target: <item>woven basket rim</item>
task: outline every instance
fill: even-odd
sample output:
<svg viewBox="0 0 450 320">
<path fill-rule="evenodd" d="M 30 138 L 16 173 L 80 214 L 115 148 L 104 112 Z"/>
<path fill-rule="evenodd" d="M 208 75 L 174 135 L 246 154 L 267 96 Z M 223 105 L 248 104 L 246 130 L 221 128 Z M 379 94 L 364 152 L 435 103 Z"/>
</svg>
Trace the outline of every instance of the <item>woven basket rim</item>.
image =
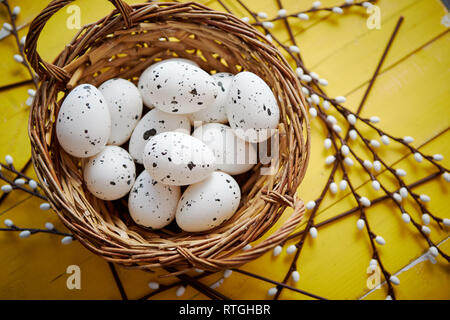
<svg viewBox="0 0 450 320">
<path fill-rule="evenodd" d="M 178 3 L 152 3 L 129 5 L 122 0 L 110 0 L 117 9 L 98 21 L 84 26 L 52 63 L 44 62 L 36 51 L 38 38 L 46 22 L 53 14 L 74 0 L 53 0 L 31 23 L 25 46 L 25 54 L 41 80 L 30 114 L 28 131 L 32 145 L 32 158 L 36 173 L 52 206 L 64 224 L 85 247 L 109 261 L 122 264 L 128 267 L 146 270 L 159 267 L 175 267 L 187 271 L 193 268 L 214 271 L 238 266 L 255 259 L 284 241 L 301 221 L 305 210 L 303 201 L 297 198 L 296 191 L 305 174 L 310 152 L 310 128 L 299 81 L 283 55 L 258 30 L 231 14 L 216 11 L 196 2 Z M 148 231 L 122 221 L 123 216 L 116 212 L 112 204 L 94 199 L 84 191 L 78 161 L 61 150 L 55 138 L 54 124 L 61 100 L 61 96 L 82 80 L 96 85 L 114 74 L 136 80 L 137 71 L 159 59 L 166 58 L 175 53 L 180 56 L 186 54 L 208 70 L 239 72 L 238 67 L 263 75 L 277 95 L 282 117 L 279 127 L 280 135 L 280 170 L 269 178 L 261 178 L 255 170 L 245 187 L 245 200 L 235 217 L 213 232 L 191 235 L 184 233 L 175 235 Z M 269 234 L 287 207 L 293 207 L 293 212 L 281 226 Z M 268 234 L 266 238 L 247 251 L 241 250 L 249 243 Z M 184 52 L 193 46 L 200 46 L 201 55 Z M 159 34 L 167 35 L 167 43 L 155 42 Z M 182 39 L 175 43 L 169 41 L 173 35 Z M 123 52 L 129 54 L 122 61 L 117 54 Z M 118 62 L 107 60 L 111 55 L 117 58 Z"/>
</svg>

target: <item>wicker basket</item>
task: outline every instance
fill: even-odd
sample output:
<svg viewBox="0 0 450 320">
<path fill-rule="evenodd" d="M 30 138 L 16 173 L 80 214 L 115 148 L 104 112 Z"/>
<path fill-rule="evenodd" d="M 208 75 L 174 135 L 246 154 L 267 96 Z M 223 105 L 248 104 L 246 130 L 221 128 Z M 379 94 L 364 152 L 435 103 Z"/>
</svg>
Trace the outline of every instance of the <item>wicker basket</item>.
<svg viewBox="0 0 450 320">
<path fill-rule="evenodd" d="M 149 3 L 130 6 L 121 0 L 110 0 L 117 9 L 97 22 L 83 26 L 76 36 L 51 64 L 42 60 L 36 50 L 38 38 L 48 18 L 73 0 L 54 0 L 32 22 L 25 46 L 27 57 L 41 81 L 32 108 L 29 121 L 29 134 L 32 144 L 32 156 L 34 167 L 52 206 L 65 225 L 85 247 L 109 261 L 133 268 L 146 269 L 161 267 L 175 267 L 183 272 L 195 268 L 212 271 L 239 266 L 258 257 L 283 241 L 302 219 L 304 208 L 303 202 L 295 197 L 296 191 L 304 176 L 308 160 L 310 139 L 309 126 L 299 82 L 289 65 L 280 52 L 256 29 L 232 15 L 216 11 L 197 3 Z M 223 225 L 209 232 L 192 234 L 165 229 L 154 231 L 137 226 L 130 218 L 125 206 L 115 202 L 104 202 L 92 196 L 83 185 L 80 159 L 69 156 L 60 148 L 55 135 L 55 119 L 64 96 L 77 84 L 90 83 L 97 86 L 108 79 L 116 77 L 126 78 L 136 83 L 141 72 L 155 61 L 176 56 L 183 57 L 196 61 L 204 70 L 236 73 L 242 70 L 252 71 L 264 79 L 272 87 L 281 111 L 279 169 L 275 175 L 260 175 L 259 164 L 251 172 L 238 178 L 242 191 L 242 200 L 238 212 Z M 279 227 L 249 250 L 241 250 L 249 243 L 263 236 L 275 223 L 287 207 L 294 207 L 292 213 Z"/>
</svg>

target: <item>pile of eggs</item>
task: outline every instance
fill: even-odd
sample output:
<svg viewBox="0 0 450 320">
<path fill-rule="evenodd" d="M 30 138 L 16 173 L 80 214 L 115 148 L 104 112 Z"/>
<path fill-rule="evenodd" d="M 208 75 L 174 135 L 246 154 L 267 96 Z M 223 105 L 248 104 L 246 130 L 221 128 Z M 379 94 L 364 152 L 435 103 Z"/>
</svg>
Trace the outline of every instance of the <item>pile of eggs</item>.
<svg viewBox="0 0 450 320">
<path fill-rule="evenodd" d="M 209 74 L 192 61 L 180 58 L 174 58 L 154 63 L 141 74 L 137 87 L 130 81 L 118 78 L 106 81 L 97 88 L 89 84 L 80 84 L 67 95 L 62 104 L 56 120 L 56 135 L 60 145 L 68 154 L 83 159 L 83 174 L 85 185 L 91 194 L 103 200 L 116 200 L 128 195 L 128 206 L 131 217 L 138 225 L 154 229 L 160 229 L 170 224 L 174 219 L 182 230 L 190 232 L 206 231 L 218 226 L 231 217 L 239 206 L 241 195 L 240 187 L 232 176 L 249 171 L 257 161 L 257 143 L 267 140 L 271 129 L 276 129 L 280 116 L 279 107 L 271 89 L 260 77 L 250 72 Z M 144 166 L 145 170 L 136 177 L 136 163 Z M 191 127 L 193 123 L 197 126 L 191 136 Z M 150 110 L 142 117 L 144 106 Z"/>
</svg>

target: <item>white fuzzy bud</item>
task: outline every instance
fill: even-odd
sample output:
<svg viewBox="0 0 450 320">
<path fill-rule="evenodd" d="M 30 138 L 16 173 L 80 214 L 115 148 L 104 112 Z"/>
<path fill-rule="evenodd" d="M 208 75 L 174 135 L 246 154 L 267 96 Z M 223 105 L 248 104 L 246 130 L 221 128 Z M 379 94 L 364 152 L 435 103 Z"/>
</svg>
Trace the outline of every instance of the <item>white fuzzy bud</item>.
<svg viewBox="0 0 450 320">
<path fill-rule="evenodd" d="M 297 249 L 298 248 L 294 245 L 291 245 L 287 247 L 286 252 L 288 254 L 293 254 Z"/>
<path fill-rule="evenodd" d="M 51 207 L 49 203 L 44 203 L 40 204 L 40 210 L 41 210 L 45 211 L 50 209 Z"/>
<path fill-rule="evenodd" d="M 422 218 L 423 223 L 426 225 L 430 224 L 431 220 L 431 218 L 429 214 L 425 213 L 424 213 L 421 218 Z"/>
<path fill-rule="evenodd" d="M 334 7 L 333 9 L 332 7 L 332 12 L 336 13 L 337 14 L 343 14 L 343 9 L 339 7 Z"/>
<path fill-rule="evenodd" d="M 309 96 L 310 93 L 308 89 L 304 87 L 302 87 L 302 92 L 306 97 Z"/>
<path fill-rule="evenodd" d="M 38 186 L 36 181 L 34 180 L 29 180 L 28 184 L 30 187 L 30 188 L 34 190 L 37 189 Z"/>
<path fill-rule="evenodd" d="M 274 28 L 274 24 L 273 23 L 269 21 L 266 21 L 262 23 L 262 26 L 267 29 L 272 29 Z"/>
<path fill-rule="evenodd" d="M 13 30 L 13 29 L 12 25 L 6 22 L 3 24 L 3 29 L 4 29 L 9 32 L 12 32 Z"/>
<path fill-rule="evenodd" d="M 268 17 L 267 13 L 263 12 L 259 12 L 258 11 L 257 16 L 262 19 L 267 19 Z"/>
<path fill-rule="evenodd" d="M 245 17 L 241 18 L 242 21 L 248 23 L 250 21 L 249 17 Z"/>
<path fill-rule="evenodd" d="M 365 225 L 365 221 L 362 219 L 358 219 L 357 222 L 357 228 L 358 230 L 362 230 L 363 229 Z"/>
<path fill-rule="evenodd" d="M 293 282 L 297 283 L 299 281 L 300 277 L 300 275 L 298 271 L 293 271 L 291 277 L 292 275 L 292 278 Z"/>
<path fill-rule="evenodd" d="M 61 239 L 61 244 L 66 245 L 70 244 L 70 242 L 71 244 L 73 240 L 72 236 L 66 236 Z"/>
<path fill-rule="evenodd" d="M 328 100 L 324 100 L 322 104 L 322 106 L 324 109 L 325 110 L 329 110 L 331 105 L 329 101 Z"/>
<path fill-rule="evenodd" d="M 20 232 L 19 237 L 22 238 L 28 238 L 31 234 L 32 233 L 28 230 L 27 230 Z"/>
<path fill-rule="evenodd" d="M 300 79 L 303 81 L 308 83 L 312 81 L 312 77 L 306 74 L 304 74 L 300 76 Z"/>
<path fill-rule="evenodd" d="M 15 6 L 12 11 L 12 15 L 15 16 L 19 15 L 21 11 L 21 8 L 19 6 Z"/>
<path fill-rule="evenodd" d="M 369 8 L 373 6 L 373 4 L 369 2 L 363 2 L 362 5 L 364 8 Z"/>
<path fill-rule="evenodd" d="M 365 160 L 364 159 L 363 164 L 366 169 L 370 169 L 374 166 L 372 164 L 369 160 Z"/>
<path fill-rule="evenodd" d="M 373 163 L 374 170 L 377 172 L 381 171 L 381 162 L 377 160 L 376 159 Z"/>
<path fill-rule="evenodd" d="M 328 81 L 325 79 L 322 78 L 318 80 L 318 83 L 323 86 L 327 86 L 328 85 Z"/>
<path fill-rule="evenodd" d="M 148 285 L 149 288 L 155 290 L 159 289 L 160 286 L 159 283 L 155 282 L 151 281 L 153 282 L 149 282 Z"/>
<path fill-rule="evenodd" d="M 350 114 L 347 116 L 347 120 L 351 125 L 355 125 L 357 118 L 354 116 L 356 115 Z"/>
<path fill-rule="evenodd" d="M 332 164 L 336 159 L 335 156 L 331 155 L 329 156 L 325 159 L 325 164 L 328 165 Z"/>
<path fill-rule="evenodd" d="M 378 263 L 376 259 L 371 259 L 369 265 L 374 267 L 378 265 Z"/>
<path fill-rule="evenodd" d="M 187 289 L 183 286 L 181 286 L 177 288 L 176 292 L 176 296 L 179 297 L 183 296 L 185 292 L 185 289 Z"/>
<path fill-rule="evenodd" d="M 309 231 L 311 237 L 315 239 L 316 237 L 317 239 L 318 232 L 316 228 L 315 227 L 311 227 Z"/>
<path fill-rule="evenodd" d="M 380 122 L 380 118 L 376 116 L 371 116 L 373 117 L 370 117 L 369 121 L 372 123 L 378 123 Z"/>
<path fill-rule="evenodd" d="M 405 170 L 401 169 L 396 169 L 396 171 L 395 171 L 397 176 L 402 177 L 406 176 L 407 174 Z"/>
<path fill-rule="evenodd" d="M 252 247 L 250 244 L 246 244 L 248 245 L 244 246 L 242 250 L 245 251 L 247 251 L 251 249 Z"/>
<path fill-rule="evenodd" d="M 431 233 L 431 229 L 430 228 L 426 226 L 422 226 L 421 229 L 425 234 L 429 235 Z"/>
<path fill-rule="evenodd" d="M 353 4 L 354 2 L 354 0 L 346 0 L 345 3 L 348 4 Z"/>
<path fill-rule="evenodd" d="M 314 80 L 318 80 L 319 79 L 319 75 L 315 72 L 310 72 L 310 75 Z"/>
<path fill-rule="evenodd" d="M 393 196 L 394 200 L 398 202 L 398 203 L 402 202 L 402 198 L 403 199 L 400 194 L 399 194 L 395 192 L 394 194 L 393 192 Z"/>
<path fill-rule="evenodd" d="M 309 112 L 312 118 L 313 116 L 313 118 L 317 117 L 317 111 L 314 107 L 310 107 L 312 108 L 309 108 Z"/>
<path fill-rule="evenodd" d="M 438 161 L 442 161 L 444 158 L 445 157 L 441 154 L 437 154 L 433 155 L 433 160 Z"/>
<path fill-rule="evenodd" d="M 368 198 L 364 197 L 360 197 L 359 200 L 361 204 L 365 207 L 369 207 L 371 206 L 371 202 Z"/>
<path fill-rule="evenodd" d="M 21 186 L 25 184 L 25 180 L 22 178 L 17 178 L 19 179 L 15 179 L 14 182 L 15 184 Z"/>
<path fill-rule="evenodd" d="M 275 257 L 279 255 L 282 251 L 282 247 L 279 245 L 277 245 L 273 250 L 273 256 Z"/>
<path fill-rule="evenodd" d="M 429 252 L 433 257 L 437 257 L 439 253 L 438 249 L 434 246 L 433 246 L 429 248 Z"/>
<path fill-rule="evenodd" d="M 24 61 L 23 57 L 19 54 L 14 54 L 14 55 L 13 57 L 15 61 L 19 63 L 23 63 Z"/>
<path fill-rule="evenodd" d="M 11 185 L 7 184 L 5 186 L 4 184 L 1 188 L 2 192 L 7 193 L 11 192 L 13 189 L 13 187 Z"/>
<path fill-rule="evenodd" d="M 45 224 L 45 228 L 48 230 L 52 230 L 54 229 L 54 225 L 50 222 L 46 222 Z"/>
<path fill-rule="evenodd" d="M 379 182 L 377 180 L 373 180 L 372 182 L 372 186 L 375 191 L 379 191 L 381 187 Z"/>
<path fill-rule="evenodd" d="M 308 210 L 312 210 L 316 205 L 315 201 L 312 200 L 310 201 L 306 204 L 306 209 Z"/>
<path fill-rule="evenodd" d="M 387 295 L 385 299 L 386 300 L 393 300 L 391 296 L 392 295 Z"/>
<path fill-rule="evenodd" d="M 295 45 L 291 45 L 290 47 L 289 45 L 289 50 L 294 53 L 300 53 L 300 49 L 296 46 Z"/>
<path fill-rule="evenodd" d="M 344 161 L 346 165 L 351 166 L 353 166 L 354 162 L 353 161 L 350 157 L 345 157 Z"/>
<path fill-rule="evenodd" d="M 384 238 L 380 236 L 376 236 L 375 240 L 377 244 L 378 243 L 380 245 L 385 245 L 386 242 L 385 242 Z"/>
<path fill-rule="evenodd" d="M 346 190 L 348 184 L 346 180 L 341 180 L 339 184 L 340 191 L 341 190 L 343 191 Z"/>
<path fill-rule="evenodd" d="M 324 145 L 325 149 L 329 149 L 332 145 L 332 143 L 331 139 L 327 138 L 324 140 Z"/>
<path fill-rule="evenodd" d="M 443 223 L 446 227 L 450 227 L 450 219 L 446 218 L 443 219 Z"/>
<path fill-rule="evenodd" d="M 320 7 L 321 6 L 321 2 L 319 1 L 314 1 L 312 5 L 312 8 L 316 9 Z"/>
<path fill-rule="evenodd" d="M 278 12 L 278 16 L 281 17 L 286 17 L 287 13 L 286 9 L 280 9 Z"/>
<path fill-rule="evenodd" d="M 336 118 L 334 116 L 330 115 L 328 115 L 326 119 L 328 122 L 332 124 L 336 124 L 337 122 Z"/>
<path fill-rule="evenodd" d="M 356 130 L 353 129 L 349 131 L 349 135 L 352 140 L 356 140 L 358 135 L 356 131 Z"/>
<path fill-rule="evenodd" d="M 423 161 L 423 158 L 421 154 L 417 152 L 415 154 L 414 152 L 414 157 L 415 161 L 417 161 L 419 163 Z"/>
<path fill-rule="evenodd" d="M 20 39 L 20 43 L 23 47 L 25 45 L 26 41 L 26 36 L 24 36 Z"/>
<path fill-rule="evenodd" d="M 389 145 L 390 143 L 389 137 L 385 135 L 382 135 L 380 138 L 381 142 L 385 145 Z"/>
<path fill-rule="evenodd" d="M 429 196 L 425 194 L 421 194 L 419 197 L 419 199 L 423 202 L 430 202 L 430 200 L 431 200 Z"/>
<path fill-rule="evenodd" d="M 275 296 L 278 290 L 276 287 L 273 287 L 268 290 L 268 295 L 271 296 Z"/>
<path fill-rule="evenodd" d="M 335 182 L 331 182 L 329 186 L 330 190 L 332 194 L 336 194 L 338 191 L 338 187 L 336 183 Z"/>
<path fill-rule="evenodd" d="M 400 188 L 399 192 L 402 197 L 403 198 L 407 198 L 408 196 L 408 191 L 406 187 L 401 187 L 403 188 Z"/>
<path fill-rule="evenodd" d="M 378 141 L 374 139 L 373 139 L 371 140 L 370 141 L 370 145 L 376 148 L 380 147 L 380 145 L 379 141 Z"/>
<path fill-rule="evenodd" d="M 404 222 L 408 224 L 409 223 L 411 219 L 409 214 L 405 212 L 403 212 L 402 215 L 402 219 Z"/>
<path fill-rule="evenodd" d="M 226 269 L 223 274 L 224 279 L 225 278 L 229 278 L 231 275 L 233 271 L 229 269 Z"/>
<path fill-rule="evenodd" d="M 296 69 L 296 73 L 298 77 L 300 77 L 304 74 L 304 70 L 300 67 L 297 67 Z M 309 92 L 309 91 L 307 88 L 308 92 Z"/>
<path fill-rule="evenodd" d="M 296 16 L 301 20 L 305 21 L 309 20 L 309 16 L 305 13 L 301 13 Z"/>
<path fill-rule="evenodd" d="M 6 155 L 5 157 L 5 161 L 7 165 L 12 165 L 13 163 L 13 157 L 10 155 Z"/>
<path fill-rule="evenodd" d="M 442 176 L 446 182 L 450 182 L 450 173 L 448 172 L 444 172 L 442 175 Z"/>
<path fill-rule="evenodd" d="M 318 95 L 316 94 L 312 94 L 311 97 L 312 101 L 315 105 L 319 105 L 320 103 L 320 99 Z"/>
<path fill-rule="evenodd" d="M 25 102 L 26 105 L 30 107 L 33 103 L 34 99 L 33 97 L 28 97 L 26 101 Z"/>
<path fill-rule="evenodd" d="M 398 277 L 394 276 L 391 276 L 389 280 L 390 280 L 391 283 L 395 285 L 399 285 L 400 283 L 400 279 L 399 281 Z"/>
<path fill-rule="evenodd" d="M 343 96 L 339 96 L 335 98 L 335 101 L 340 104 L 340 103 L 344 103 L 346 102 L 346 98 Z"/>
<path fill-rule="evenodd" d="M 10 227 L 12 227 L 14 225 L 13 221 L 9 219 L 5 219 L 4 222 L 5 226 Z"/>
<path fill-rule="evenodd" d="M 340 133 L 342 130 L 340 126 L 336 124 L 332 124 L 334 125 L 332 127 L 335 132 Z"/>
<path fill-rule="evenodd" d="M 410 136 L 406 136 L 403 138 L 403 142 L 408 144 L 413 142 L 414 140 L 415 139 Z"/>
</svg>

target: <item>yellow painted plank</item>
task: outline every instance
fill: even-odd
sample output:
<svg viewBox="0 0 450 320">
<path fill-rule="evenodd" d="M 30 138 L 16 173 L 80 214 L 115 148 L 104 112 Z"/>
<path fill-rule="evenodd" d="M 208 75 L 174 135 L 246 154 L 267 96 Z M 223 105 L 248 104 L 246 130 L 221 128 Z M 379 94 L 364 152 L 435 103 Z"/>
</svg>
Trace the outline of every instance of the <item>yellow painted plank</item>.
<svg viewBox="0 0 450 320">
<path fill-rule="evenodd" d="M 350 91 L 347 106 L 356 106 L 365 89 L 364 83 L 370 76 L 399 15 L 404 14 L 406 20 L 364 110 L 364 115 L 377 114 L 382 120 L 380 126 L 397 135 L 412 135 L 416 138 L 415 145 L 421 145 L 449 127 L 448 104 L 449 56 L 449 35 L 444 35 L 417 53 L 405 59 L 412 52 L 445 31 L 439 20 L 445 11 L 438 0 L 404 0 L 392 1 L 380 0 L 379 4 L 382 10 L 382 29 L 370 31 L 365 28 L 365 18 L 357 8 L 348 15 L 336 19 L 328 14 L 319 14 L 320 23 L 312 19 L 304 24 L 295 25 L 303 54 L 308 65 L 317 66 L 314 71 L 330 80 L 329 93 L 344 94 Z M 120 298 L 106 263 L 75 243 L 68 246 L 60 246 L 59 239 L 46 235 L 36 235 L 28 239 L 19 240 L 17 235 L 0 233 L 0 243 L 8 243 L 7 247 L 0 255 L 3 261 L 10 256 L 14 257 L 12 264 L 0 264 L 0 271 L 9 275 L 7 285 L 0 289 L 0 297 L 15 298 Z M 355 229 L 356 215 L 319 230 L 319 237 L 314 243 L 307 241 L 300 264 L 301 281 L 295 286 L 329 298 L 358 298 L 367 292 L 365 270 L 370 258 L 367 240 Z M 426 246 L 409 225 L 405 227 L 393 209 L 392 202 L 370 208 L 368 216 L 376 231 L 386 239 L 387 245 L 381 249 L 383 260 L 391 273 L 398 271 L 426 250 Z M 18 166 L 29 157 L 26 133 L 27 112 L 23 103 L 26 98 L 26 88 L 21 87 L 0 95 L 0 101 L 6 106 L 0 115 L 0 156 L 10 152 L 16 159 Z M 449 298 L 449 278 L 442 278 L 442 262 L 427 268 L 418 277 L 406 272 L 400 275 L 401 285 L 398 289 L 400 298 Z M 0 208 L 1 219 L 10 218 L 20 225 L 43 225 L 45 221 L 51 221 L 59 228 L 63 228 L 54 214 L 37 210 L 40 201 L 31 199 L 13 207 L 15 203 L 26 198 L 25 194 L 13 193 Z M 320 126 L 313 122 L 313 150 L 311 162 L 301 195 L 307 200 L 317 196 L 329 171 L 323 166 L 322 135 Z M 272 285 L 233 273 L 218 290 L 235 299 L 267 298 L 266 292 Z M 75 30 L 61 34 L 59 30 L 69 16 L 63 11 L 52 18 L 38 49 L 46 59 L 51 60 L 74 34 Z M 160 280 L 156 275 L 119 267 L 118 271 L 128 295 L 134 299 L 152 291 L 146 286 L 149 281 L 155 280 L 170 284 L 174 279 Z M 291 259 L 284 253 L 275 260 L 269 253 L 262 258 L 245 266 L 244 269 L 281 281 Z M 430 183 L 418 190 L 431 196 L 430 210 L 442 218 L 448 215 L 445 200 L 448 196 L 448 185 L 441 183 Z M 11 62 L 12 52 L 8 40 L 0 42 L 1 69 L 16 77 L 2 77 L 0 82 L 21 79 L 19 66 Z M 324 208 L 329 207 L 318 215 L 318 222 L 354 205 L 350 197 L 343 194 L 326 200 Z M 112 6 L 80 0 L 76 2 L 82 9 L 82 23 L 94 21 L 111 10 Z M 71 263 L 81 265 L 84 288 L 79 292 L 69 291 L 65 286 L 65 268 Z M 423 148 L 430 153 L 440 152 L 447 156 L 444 164 L 448 166 L 450 133 L 446 132 Z M 252 1 L 245 1 L 254 10 L 268 12 L 271 17 L 277 13 L 275 1 Z M 23 19 L 29 21 L 44 2 L 16 0 L 23 8 Z M 408 173 L 408 179 L 413 179 L 425 174 L 431 169 L 427 166 L 416 172 L 408 159 L 399 163 Z M 291 0 L 285 0 L 289 13 L 310 4 Z M 432 227 L 432 239 L 436 242 L 448 237 L 448 230 L 440 231 Z M 206 297 L 188 287 L 183 299 L 201 299 Z M 384 153 L 390 164 L 398 161 L 405 152 Z M 176 287 L 154 298 L 159 299 L 175 298 Z M 282 298 L 293 299 L 306 298 L 302 295 L 284 290 Z M 203 280 L 210 286 L 220 278 L 220 273 Z M 384 298 L 384 290 L 378 290 L 366 298 Z M 360 190 L 371 197 L 377 195 L 364 184 Z M 339 4 L 343 1 L 322 0 L 325 5 Z M 357 187 L 366 181 L 354 174 Z M 275 32 L 284 38 L 278 22 Z M 424 278 L 430 286 L 420 287 Z M 207 2 L 214 8 L 218 2 Z M 53 257 L 58 252 L 58 260 Z"/>
</svg>

